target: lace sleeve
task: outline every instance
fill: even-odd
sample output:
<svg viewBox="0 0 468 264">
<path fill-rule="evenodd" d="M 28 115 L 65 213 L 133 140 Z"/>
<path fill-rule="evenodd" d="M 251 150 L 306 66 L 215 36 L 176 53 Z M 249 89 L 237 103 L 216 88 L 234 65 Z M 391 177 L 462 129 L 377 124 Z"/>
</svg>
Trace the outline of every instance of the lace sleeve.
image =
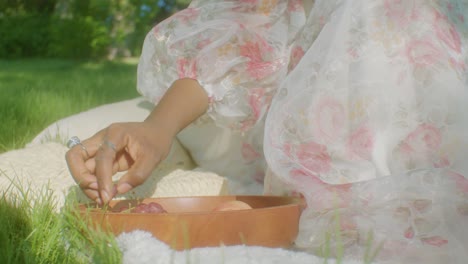
<svg viewBox="0 0 468 264">
<path fill-rule="evenodd" d="M 170 85 L 179 78 L 192 78 L 197 80 L 206 91 L 210 99 L 210 106 L 207 114 L 219 124 L 233 128 L 246 129 L 256 124 L 267 111 L 273 93 L 284 75 L 289 58 L 289 45 L 294 34 L 298 31 L 305 19 L 300 1 L 282 1 L 261 5 L 247 1 L 194 1 L 190 7 L 176 14 L 157 25 L 146 36 L 138 69 L 138 91 L 156 104 Z"/>
</svg>

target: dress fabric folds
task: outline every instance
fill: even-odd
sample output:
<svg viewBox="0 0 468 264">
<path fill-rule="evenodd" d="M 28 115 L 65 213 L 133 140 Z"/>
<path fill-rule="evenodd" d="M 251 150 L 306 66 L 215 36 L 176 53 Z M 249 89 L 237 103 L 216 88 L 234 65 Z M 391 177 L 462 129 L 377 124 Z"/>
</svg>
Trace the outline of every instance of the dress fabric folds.
<svg viewBox="0 0 468 264">
<path fill-rule="evenodd" d="M 304 12 L 302 1 L 259 0 L 225 1 L 200 0 L 192 2 L 189 7 L 155 26 L 146 38 L 138 70 L 138 89 L 156 104 L 172 82 L 180 78 L 197 79 L 210 97 L 210 109 L 197 123 L 209 122 L 233 131 L 241 138 L 239 147 L 232 149 L 231 155 L 241 157 L 233 167 L 256 167 L 251 175 L 242 175 L 248 180 L 264 183 L 265 193 L 281 195 L 302 195 L 308 203 L 301 216 L 297 246 L 316 252 L 328 248 L 332 255 L 342 254 L 333 249 L 343 247 L 345 256 L 351 258 L 370 258 L 373 251 L 379 261 L 391 263 L 464 263 L 468 257 L 468 164 L 464 159 L 468 156 L 468 68 L 468 0 L 378 0 L 374 1 L 316 0 L 310 11 Z M 265 169 L 268 176 L 263 180 Z M 188 149 L 195 152 L 201 149 Z"/>
</svg>

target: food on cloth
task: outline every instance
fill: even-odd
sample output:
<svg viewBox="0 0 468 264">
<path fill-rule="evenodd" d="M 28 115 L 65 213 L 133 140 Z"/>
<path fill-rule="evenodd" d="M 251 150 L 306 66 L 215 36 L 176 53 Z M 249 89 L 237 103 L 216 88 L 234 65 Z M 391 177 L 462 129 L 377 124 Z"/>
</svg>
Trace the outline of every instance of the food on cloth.
<svg viewBox="0 0 468 264">
<path fill-rule="evenodd" d="M 244 202 L 236 200 L 234 200 L 230 201 L 224 202 L 217 206 L 213 211 L 222 211 L 241 210 L 252 209 L 252 207 L 248 204 Z"/>
</svg>

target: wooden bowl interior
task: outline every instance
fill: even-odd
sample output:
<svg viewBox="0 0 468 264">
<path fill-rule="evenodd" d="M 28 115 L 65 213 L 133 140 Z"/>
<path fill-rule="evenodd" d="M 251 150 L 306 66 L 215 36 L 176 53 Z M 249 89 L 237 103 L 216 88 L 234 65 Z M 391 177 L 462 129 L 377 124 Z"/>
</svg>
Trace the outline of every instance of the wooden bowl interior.
<svg viewBox="0 0 468 264">
<path fill-rule="evenodd" d="M 265 196 L 211 196 L 205 197 L 150 198 L 139 200 L 130 200 L 112 201 L 108 211 L 98 208 L 93 204 L 80 205 L 82 216 L 88 218 L 96 227 L 105 228 L 117 235 L 123 232 L 129 232 L 137 229 L 151 232 L 155 237 L 169 245 L 173 248 L 179 250 L 195 247 L 201 247 L 225 245 L 237 245 L 242 244 L 273 247 L 287 247 L 291 245 L 297 235 L 300 212 L 300 202 L 297 198 L 289 197 Z M 153 214 L 143 213 L 128 213 L 120 212 L 123 207 L 133 207 L 140 203 L 149 203 L 156 202 L 162 205 L 168 213 Z M 212 211 L 222 203 L 232 200 L 239 200 L 248 204 L 254 209 L 230 211 Z"/>
</svg>

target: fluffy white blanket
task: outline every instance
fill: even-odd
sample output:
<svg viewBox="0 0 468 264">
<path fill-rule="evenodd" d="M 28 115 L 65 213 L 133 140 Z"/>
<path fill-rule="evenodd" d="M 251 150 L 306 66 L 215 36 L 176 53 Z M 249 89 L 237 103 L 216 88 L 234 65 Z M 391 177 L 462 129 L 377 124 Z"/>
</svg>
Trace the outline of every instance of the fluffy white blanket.
<svg viewBox="0 0 468 264">
<path fill-rule="evenodd" d="M 281 264 L 285 263 L 292 264 L 310 264 L 335 263 L 332 259 L 327 262 L 323 259 L 306 253 L 278 248 L 272 248 L 248 246 L 230 246 L 210 248 L 198 248 L 187 251 L 176 251 L 172 250 L 165 244 L 151 236 L 151 234 L 143 231 L 133 231 L 135 232 L 121 234 L 117 239 L 118 244 L 123 253 L 123 264 L 187 264 L 191 263 L 216 264 L 242 264 L 246 263 L 253 264 L 271 264 L 276 263 Z M 348 264 L 363 263 L 356 261 L 351 260 L 344 262 Z"/>
</svg>

